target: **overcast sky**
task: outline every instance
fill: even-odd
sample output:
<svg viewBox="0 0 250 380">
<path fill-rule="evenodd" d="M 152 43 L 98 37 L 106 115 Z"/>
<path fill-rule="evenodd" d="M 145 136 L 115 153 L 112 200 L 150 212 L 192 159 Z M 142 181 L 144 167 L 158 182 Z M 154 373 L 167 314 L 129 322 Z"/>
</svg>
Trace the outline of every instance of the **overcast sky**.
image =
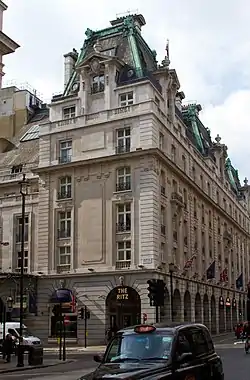
<svg viewBox="0 0 250 380">
<path fill-rule="evenodd" d="M 182 89 L 186 96 L 186 101 L 197 101 L 203 108 L 201 118 L 205 125 L 210 128 L 214 138 L 218 132 L 229 149 L 229 154 L 235 167 L 239 169 L 241 179 L 248 175 L 250 180 L 249 118 L 250 108 L 250 5 L 249 0 L 142 0 L 127 0 L 126 3 L 113 0 L 97 0 L 93 1 L 77 0 L 5 0 L 9 7 L 4 16 L 4 32 L 21 45 L 16 53 L 5 58 L 5 85 L 9 84 L 12 80 L 18 84 L 26 82 L 43 94 L 45 100 L 49 99 L 53 93 L 60 93 L 63 88 L 63 55 L 75 47 L 78 51 L 82 46 L 87 28 L 95 30 L 109 26 L 109 21 L 116 18 L 116 14 L 137 10 L 144 15 L 147 24 L 143 29 L 143 35 L 151 48 L 156 50 L 159 62 L 163 59 L 166 40 L 170 39 L 170 49 L 171 67 L 177 70 Z"/>
</svg>

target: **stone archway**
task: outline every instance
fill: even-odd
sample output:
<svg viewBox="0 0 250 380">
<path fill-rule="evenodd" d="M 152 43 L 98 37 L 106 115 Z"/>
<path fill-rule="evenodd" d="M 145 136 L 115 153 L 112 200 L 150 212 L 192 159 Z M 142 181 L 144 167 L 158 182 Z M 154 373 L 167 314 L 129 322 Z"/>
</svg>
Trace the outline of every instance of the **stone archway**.
<svg viewBox="0 0 250 380">
<path fill-rule="evenodd" d="M 177 289 L 175 289 L 173 296 L 173 321 L 178 321 L 178 322 L 182 320 L 181 311 L 181 298 L 180 291 Z"/>
<path fill-rule="evenodd" d="M 170 297 L 169 292 L 166 287 L 165 289 L 165 293 L 164 306 L 162 309 L 163 309 L 163 314 L 161 315 L 163 320 L 170 321 L 171 319 L 171 312 Z"/>
<path fill-rule="evenodd" d="M 209 310 L 209 299 L 207 293 L 204 294 L 203 303 L 203 322 L 207 327 L 208 328 L 210 329 L 210 325 Z"/>
<path fill-rule="evenodd" d="M 224 334 L 226 326 L 225 325 L 225 313 L 224 300 L 222 296 L 220 296 L 219 299 L 219 306 L 218 304 L 219 310 L 219 332 Z"/>
<path fill-rule="evenodd" d="M 196 293 L 195 300 L 195 322 L 200 323 L 202 323 L 202 306 L 200 293 Z"/>
<path fill-rule="evenodd" d="M 191 302 L 191 296 L 189 291 L 187 289 L 184 295 L 184 321 L 189 322 L 191 322 L 191 309 L 192 311 Z"/>
<path fill-rule="evenodd" d="M 214 335 L 215 334 L 217 333 L 217 329 L 216 312 L 216 302 L 215 297 L 213 294 L 211 297 L 211 331 Z"/>
<path fill-rule="evenodd" d="M 137 291 L 133 288 L 129 286 L 117 286 L 111 290 L 106 299 L 106 315 L 107 325 L 114 331 L 125 327 L 130 326 L 141 323 L 141 300 L 139 295 Z"/>
</svg>

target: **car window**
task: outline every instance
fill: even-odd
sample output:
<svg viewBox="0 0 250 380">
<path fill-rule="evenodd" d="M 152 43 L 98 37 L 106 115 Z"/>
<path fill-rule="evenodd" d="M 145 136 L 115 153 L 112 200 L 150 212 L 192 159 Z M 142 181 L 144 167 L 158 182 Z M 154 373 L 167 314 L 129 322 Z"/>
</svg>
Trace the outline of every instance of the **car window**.
<svg viewBox="0 0 250 380">
<path fill-rule="evenodd" d="M 203 330 L 204 335 L 207 341 L 208 347 L 209 352 L 214 352 L 214 345 L 210 334 L 208 330 Z"/>
<path fill-rule="evenodd" d="M 146 360 L 150 358 L 168 359 L 169 358 L 172 346 L 173 336 L 168 333 L 162 332 L 156 332 L 147 334 L 146 333 L 134 334 L 126 334 L 118 336 L 112 341 L 104 358 L 104 362 L 112 362 L 117 361 L 120 359 L 126 359 L 130 358 L 140 360 Z"/>
<path fill-rule="evenodd" d="M 205 337 L 203 333 L 203 330 L 199 329 L 193 329 L 190 331 L 193 344 L 192 345 L 192 351 L 194 355 L 199 355 L 207 353 L 209 351 L 208 348 L 208 344 Z"/>
<path fill-rule="evenodd" d="M 191 353 L 192 351 L 192 349 L 189 341 L 186 332 L 180 332 L 177 339 L 177 356 L 180 356 L 185 353 Z"/>
</svg>

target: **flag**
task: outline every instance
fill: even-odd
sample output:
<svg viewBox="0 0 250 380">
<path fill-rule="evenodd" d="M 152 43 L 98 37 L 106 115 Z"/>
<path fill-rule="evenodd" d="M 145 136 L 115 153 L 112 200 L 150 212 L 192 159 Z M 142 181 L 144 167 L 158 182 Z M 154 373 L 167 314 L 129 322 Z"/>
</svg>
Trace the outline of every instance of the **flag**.
<svg viewBox="0 0 250 380">
<path fill-rule="evenodd" d="M 213 261 L 208 268 L 206 272 L 206 276 L 207 280 L 209 280 L 215 278 L 215 261 Z"/>
<path fill-rule="evenodd" d="M 243 288 L 243 274 L 242 272 L 236 280 L 236 288 L 239 289 Z"/>
<path fill-rule="evenodd" d="M 187 270 L 191 268 L 192 265 L 194 260 L 196 257 L 196 255 L 194 255 L 189 259 L 187 260 L 184 266 L 183 270 Z"/>
<path fill-rule="evenodd" d="M 220 280 L 221 284 L 223 282 L 228 282 L 228 275 L 227 268 L 225 268 L 220 274 Z"/>
</svg>

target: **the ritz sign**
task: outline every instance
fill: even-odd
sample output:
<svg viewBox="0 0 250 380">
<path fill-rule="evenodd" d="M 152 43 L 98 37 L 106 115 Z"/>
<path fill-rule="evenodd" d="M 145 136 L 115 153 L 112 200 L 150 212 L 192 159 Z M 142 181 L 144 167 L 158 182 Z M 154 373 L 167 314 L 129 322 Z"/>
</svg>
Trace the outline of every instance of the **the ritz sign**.
<svg viewBox="0 0 250 380">
<path fill-rule="evenodd" d="M 116 300 L 120 300 L 119 301 L 123 300 L 127 300 L 129 299 L 128 288 L 126 287 L 119 287 L 117 290 Z"/>
</svg>

